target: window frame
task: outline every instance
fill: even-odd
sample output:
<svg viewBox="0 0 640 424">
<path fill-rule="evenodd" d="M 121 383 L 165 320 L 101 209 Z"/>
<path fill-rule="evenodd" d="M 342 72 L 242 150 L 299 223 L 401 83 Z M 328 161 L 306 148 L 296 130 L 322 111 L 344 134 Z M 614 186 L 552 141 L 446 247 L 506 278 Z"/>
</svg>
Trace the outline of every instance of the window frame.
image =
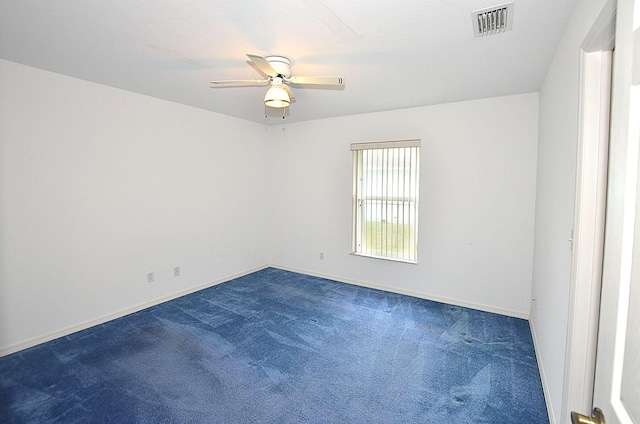
<svg viewBox="0 0 640 424">
<path fill-rule="evenodd" d="M 352 181 L 353 187 L 352 210 L 352 242 L 351 251 L 353 255 L 413 264 L 417 264 L 418 260 L 419 183 L 420 178 L 420 139 L 351 143 L 352 159 Z M 374 246 L 367 246 L 366 241 L 374 236 L 372 231 L 363 235 L 367 223 L 379 222 L 380 227 L 375 236 L 380 237 L 379 246 L 386 245 L 377 251 Z M 386 150 L 386 161 L 378 169 L 381 159 L 376 159 L 378 165 L 364 163 L 365 151 Z M 388 156 L 395 149 L 407 149 L 402 154 L 402 162 L 394 156 L 390 163 Z M 396 248 L 388 249 L 389 235 L 393 236 L 394 224 L 395 226 Z M 377 186 L 373 187 L 370 181 L 375 173 L 381 174 Z M 390 224 L 387 219 L 392 208 L 396 208 L 395 219 L 393 212 Z M 375 214 L 381 217 L 379 221 L 366 221 Z M 389 180 L 396 184 L 395 194 L 389 187 Z M 364 206 L 365 203 L 377 203 L 376 209 Z M 402 204 L 402 222 L 400 226 L 400 204 Z M 405 236 L 408 230 L 408 249 L 406 245 Z M 401 239 L 403 248 L 397 248 Z M 374 196 L 371 191 L 379 191 Z M 408 203 L 409 209 L 404 211 Z M 366 154 L 374 155 L 373 151 Z M 398 235 L 401 228 L 402 236 Z M 366 179 L 367 183 L 362 182 Z"/>
</svg>

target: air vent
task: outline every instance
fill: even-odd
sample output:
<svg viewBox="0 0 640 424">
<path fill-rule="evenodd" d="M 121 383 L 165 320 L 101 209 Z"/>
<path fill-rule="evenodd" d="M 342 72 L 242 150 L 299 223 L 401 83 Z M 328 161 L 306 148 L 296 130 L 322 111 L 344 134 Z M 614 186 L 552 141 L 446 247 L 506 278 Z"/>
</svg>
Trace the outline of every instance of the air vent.
<svg viewBox="0 0 640 424">
<path fill-rule="evenodd" d="M 512 29 L 513 19 L 514 1 L 503 5 L 475 11 L 471 13 L 473 29 L 475 37 L 482 37 L 501 33 Z"/>
</svg>

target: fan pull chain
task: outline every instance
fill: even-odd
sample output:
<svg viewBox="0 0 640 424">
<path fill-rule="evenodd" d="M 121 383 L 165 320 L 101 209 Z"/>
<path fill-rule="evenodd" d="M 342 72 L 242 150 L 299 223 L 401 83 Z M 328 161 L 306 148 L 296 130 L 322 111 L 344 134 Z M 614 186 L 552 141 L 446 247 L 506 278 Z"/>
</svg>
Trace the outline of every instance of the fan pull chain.
<svg viewBox="0 0 640 424">
<path fill-rule="evenodd" d="M 288 108 L 289 107 L 283 107 L 285 108 L 281 108 L 282 112 L 282 119 L 284 120 L 286 117 L 286 112 Z M 268 114 L 267 107 L 265 104 L 264 109 L 264 115 L 265 119 L 268 118 Z"/>
</svg>

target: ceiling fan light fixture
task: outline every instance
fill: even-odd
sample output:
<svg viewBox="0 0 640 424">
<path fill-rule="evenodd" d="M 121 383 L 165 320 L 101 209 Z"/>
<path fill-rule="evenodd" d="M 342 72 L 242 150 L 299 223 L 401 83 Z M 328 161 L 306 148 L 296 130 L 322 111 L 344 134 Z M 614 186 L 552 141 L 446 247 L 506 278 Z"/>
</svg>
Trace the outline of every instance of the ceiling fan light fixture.
<svg viewBox="0 0 640 424">
<path fill-rule="evenodd" d="M 276 108 L 287 108 L 290 104 L 290 98 L 288 94 L 282 86 L 271 86 L 267 91 L 264 100 L 265 105 L 269 107 Z"/>
</svg>

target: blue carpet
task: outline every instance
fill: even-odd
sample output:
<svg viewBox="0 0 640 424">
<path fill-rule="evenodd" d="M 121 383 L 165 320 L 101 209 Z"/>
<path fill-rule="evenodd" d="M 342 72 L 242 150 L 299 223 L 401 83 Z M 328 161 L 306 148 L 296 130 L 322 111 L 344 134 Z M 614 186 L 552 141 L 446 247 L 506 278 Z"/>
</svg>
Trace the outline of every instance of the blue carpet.
<svg viewBox="0 0 640 424">
<path fill-rule="evenodd" d="M 456 423 L 549 423 L 530 332 L 527 321 L 270 268 L 5 357 L 0 358 L 0 423 Z"/>
</svg>

